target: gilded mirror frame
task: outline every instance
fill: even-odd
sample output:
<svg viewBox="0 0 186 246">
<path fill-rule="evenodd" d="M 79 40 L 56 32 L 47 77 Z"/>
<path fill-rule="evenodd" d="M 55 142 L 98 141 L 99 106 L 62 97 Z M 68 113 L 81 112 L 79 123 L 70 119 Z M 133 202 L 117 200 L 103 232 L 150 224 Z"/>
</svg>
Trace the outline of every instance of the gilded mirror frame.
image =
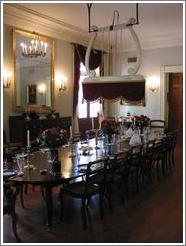
<svg viewBox="0 0 186 246">
<path fill-rule="evenodd" d="M 42 111 L 49 111 L 54 109 L 54 103 L 55 97 L 54 92 L 55 94 L 54 87 L 54 68 L 55 48 L 55 41 L 53 38 L 33 32 L 26 31 L 22 29 L 17 28 L 13 28 L 13 49 L 14 69 L 14 83 L 13 96 L 14 98 L 13 103 L 13 107 L 15 111 L 21 111 L 23 112 L 29 109 L 29 111 L 41 112 Z M 51 55 L 50 59 L 51 63 L 50 84 L 50 97 L 51 99 L 50 106 L 44 105 L 27 105 L 29 104 L 21 105 L 17 105 L 17 92 L 16 87 L 17 89 L 16 70 L 16 40 L 17 34 L 21 35 L 25 37 L 31 38 L 35 38 L 37 35 L 37 38 L 42 39 L 42 41 L 49 43 L 51 48 Z"/>
</svg>

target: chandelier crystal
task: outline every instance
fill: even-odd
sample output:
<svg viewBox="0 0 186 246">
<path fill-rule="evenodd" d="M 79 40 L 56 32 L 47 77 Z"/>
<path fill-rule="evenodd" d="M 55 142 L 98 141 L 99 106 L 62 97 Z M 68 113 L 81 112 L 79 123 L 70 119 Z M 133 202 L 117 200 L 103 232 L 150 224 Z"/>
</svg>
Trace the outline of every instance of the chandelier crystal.
<svg viewBox="0 0 186 246">
<path fill-rule="evenodd" d="M 42 56 L 42 57 L 46 56 L 47 47 L 48 45 L 47 43 L 36 39 L 32 39 L 28 45 L 22 42 L 20 45 L 21 45 L 22 51 L 22 55 L 25 57 L 31 57 L 31 58 L 33 57 L 38 58 L 36 57 Z"/>
</svg>

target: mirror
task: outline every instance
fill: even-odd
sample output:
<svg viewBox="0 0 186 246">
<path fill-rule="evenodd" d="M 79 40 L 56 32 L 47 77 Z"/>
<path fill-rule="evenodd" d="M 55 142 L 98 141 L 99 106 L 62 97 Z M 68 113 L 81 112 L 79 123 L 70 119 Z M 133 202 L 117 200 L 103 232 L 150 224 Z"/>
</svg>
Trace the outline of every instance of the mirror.
<svg viewBox="0 0 186 246">
<path fill-rule="evenodd" d="M 13 29 L 13 41 L 14 63 L 14 101 L 15 109 L 21 111 L 26 111 L 25 109 L 32 111 L 47 110 L 52 110 L 54 106 L 54 83 L 53 85 L 54 77 L 54 40 L 48 37 L 34 33 L 29 32 L 18 29 Z"/>
</svg>

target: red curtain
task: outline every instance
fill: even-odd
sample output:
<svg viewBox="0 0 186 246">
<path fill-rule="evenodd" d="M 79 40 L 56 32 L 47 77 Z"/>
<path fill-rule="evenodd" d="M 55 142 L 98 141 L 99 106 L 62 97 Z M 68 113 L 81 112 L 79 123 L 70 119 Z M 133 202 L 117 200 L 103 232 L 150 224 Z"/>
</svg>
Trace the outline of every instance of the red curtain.
<svg viewBox="0 0 186 246">
<path fill-rule="evenodd" d="M 92 49 L 94 50 L 91 50 L 89 62 L 90 70 L 94 70 L 95 69 L 101 65 L 101 60 L 102 52 L 98 50 Z M 78 45 L 75 45 L 77 51 L 79 55 L 81 61 L 85 66 L 85 58 L 87 47 L 86 47 L 82 45 L 76 44 Z"/>
<path fill-rule="evenodd" d="M 75 115 L 78 102 L 79 80 L 80 78 L 80 64 L 82 61 L 84 65 L 85 63 L 85 56 L 87 47 L 78 44 L 74 44 L 74 85 L 73 104 L 73 115 Z M 98 50 L 92 50 L 90 56 L 90 60 L 89 65 L 91 70 L 93 70 L 100 66 L 101 64 L 101 62 L 102 52 Z"/>
<path fill-rule="evenodd" d="M 73 101 L 73 116 L 75 115 L 76 111 L 77 104 L 78 102 L 78 95 L 79 87 L 80 71 L 80 63 L 81 61 L 77 50 L 74 45 L 74 84 Z"/>
</svg>

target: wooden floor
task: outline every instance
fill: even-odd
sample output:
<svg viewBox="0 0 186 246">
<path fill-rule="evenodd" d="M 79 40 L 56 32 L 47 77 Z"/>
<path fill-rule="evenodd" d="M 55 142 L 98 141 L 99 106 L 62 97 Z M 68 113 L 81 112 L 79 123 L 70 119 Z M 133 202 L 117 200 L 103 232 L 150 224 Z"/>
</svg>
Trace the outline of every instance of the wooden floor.
<svg viewBox="0 0 186 246">
<path fill-rule="evenodd" d="M 131 187 L 130 197 L 126 200 L 125 204 L 122 203 L 119 196 L 115 193 L 114 202 L 114 211 L 111 215 L 105 200 L 105 212 L 104 219 L 100 220 L 96 196 L 92 201 L 89 209 L 90 215 L 89 228 L 85 232 L 82 228 L 80 213 L 80 202 L 67 198 L 65 202 L 65 217 L 63 222 L 59 222 L 59 212 L 58 189 L 55 190 L 54 199 L 55 210 L 54 213 L 54 223 L 52 232 L 48 233 L 45 223 L 46 219 L 45 210 L 45 205 L 38 187 L 34 193 L 31 189 L 25 196 L 25 201 L 26 209 L 21 208 L 19 198 L 17 201 L 17 206 L 16 210 L 19 217 L 18 228 L 18 233 L 23 243 L 181 243 L 182 241 L 182 152 L 182 148 L 177 145 L 176 152 L 176 167 L 164 178 L 158 181 L 155 177 L 153 182 L 141 188 L 140 192 L 136 193 Z M 11 227 L 11 220 L 9 216 L 4 216 L 3 225 L 3 241 L 9 243 L 16 242 Z"/>
</svg>

